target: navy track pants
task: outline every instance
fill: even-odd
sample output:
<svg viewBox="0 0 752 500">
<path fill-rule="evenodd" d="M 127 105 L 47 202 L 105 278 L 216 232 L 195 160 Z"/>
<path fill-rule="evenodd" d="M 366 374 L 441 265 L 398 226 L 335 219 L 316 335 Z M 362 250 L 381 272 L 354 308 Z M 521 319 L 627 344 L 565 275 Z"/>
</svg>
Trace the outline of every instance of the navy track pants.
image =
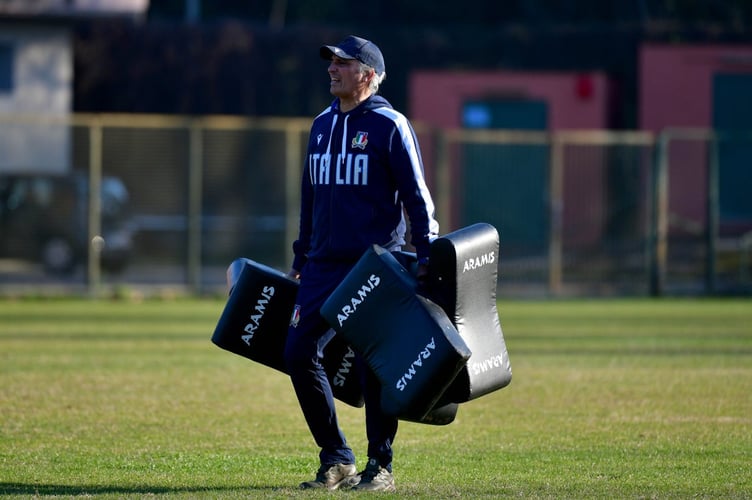
<svg viewBox="0 0 752 500">
<path fill-rule="evenodd" d="M 322 465 L 331 465 L 339 463 L 355 464 L 355 457 L 339 425 L 331 387 L 321 362 L 324 348 L 334 333 L 319 312 L 322 305 L 355 264 L 308 261 L 301 272 L 301 280 L 296 301 L 297 324 L 290 324 L 285 350 L 285 363 L 306 422 L 320 450 L 319 458 Z M 365 365 L 359 355 L 356 362 L 365 403 L 366 431 L 369 458 L 375 458 L 382 466 L 391 470 L 392 455 L 392 444 L 397 433 L 398 419 L 382 415 L 380 401 L 380 385 L 374 375 Z"/>
</svg>

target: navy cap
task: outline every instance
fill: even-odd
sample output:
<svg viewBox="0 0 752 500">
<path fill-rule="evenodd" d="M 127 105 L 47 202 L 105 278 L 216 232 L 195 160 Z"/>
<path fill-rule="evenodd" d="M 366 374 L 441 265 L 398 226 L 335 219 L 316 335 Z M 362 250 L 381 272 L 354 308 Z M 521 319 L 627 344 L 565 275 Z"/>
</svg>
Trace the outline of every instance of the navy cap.
<svg viewBox="0 0 752 500">
<path fill-rule="evenodd" d="M 335 55 L 343 59 L 355 59 L 373 68 L 380 75 L 385 72 L 385 64 L 383 56 L 379 48 L 371 41 L 352 35 L 347 37 L 335 46 L 325 45 L 320 48 L 320 56 L 326 60 L 331 60 L 333 55 Z"/>
</svg>

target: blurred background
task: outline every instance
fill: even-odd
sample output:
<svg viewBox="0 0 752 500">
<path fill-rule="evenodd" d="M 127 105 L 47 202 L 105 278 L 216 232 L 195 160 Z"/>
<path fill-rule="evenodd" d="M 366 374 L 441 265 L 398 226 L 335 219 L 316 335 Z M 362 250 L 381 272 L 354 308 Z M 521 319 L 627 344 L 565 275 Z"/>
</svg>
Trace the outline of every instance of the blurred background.
<svg viewBox="0 0 752 500">
<path fill-rule="evenodd" d="M 491 222 L 500 232 L 499 296 L 690 295 L 751 294 L 752 285 L 752 4 L 747 0 L 509 0 L 347 2 L 340 0 L 214 0 L 0 0 L 0 295 L 178 290 L 190 294 L 224 293 L 226 266 L 237 257 L 246 257 L 283 270 L 289 266 L 297 230 L 299 180 L 310 121 L 331 101 L 325 62 L 318 58 L 318 47 L 356 33 L 377 42 L 385 56 L 388 76 L 380 92 L 412 121 L 420 138 L 426 171 L 443 234 L 477 222 Z"/>
</svg>

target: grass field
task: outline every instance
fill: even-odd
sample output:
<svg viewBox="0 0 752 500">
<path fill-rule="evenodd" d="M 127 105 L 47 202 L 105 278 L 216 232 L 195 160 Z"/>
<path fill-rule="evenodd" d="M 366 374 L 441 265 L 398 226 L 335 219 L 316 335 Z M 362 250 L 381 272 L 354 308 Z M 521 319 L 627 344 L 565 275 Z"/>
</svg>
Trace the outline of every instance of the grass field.
<svg viewBox="0 0 752 500">
<path fill-rule="evenodd" d="M 456 421 L 446 427 L 402 422 L 396 444 L 395 473 L 399 495 L 423 498 L 752 498 L 752 300 L 631 300 L 500 302 L 499 309 L 514 373 L 510 387 L 461 405 Z M 319 498 L 356 493 L 300 492 L 296 484 L 313 476 L 318 457 L 286 376 L 215 347 L 209 340 L 224 303 L 218 300 L 86 301 L 88 300 L 0 300 L 0 495 L 22 498 L 47 496 L 113 498 Z M 362 410 L 341 405 L 341 423 L 363 467 L 365 444 Z"/>
</svg>

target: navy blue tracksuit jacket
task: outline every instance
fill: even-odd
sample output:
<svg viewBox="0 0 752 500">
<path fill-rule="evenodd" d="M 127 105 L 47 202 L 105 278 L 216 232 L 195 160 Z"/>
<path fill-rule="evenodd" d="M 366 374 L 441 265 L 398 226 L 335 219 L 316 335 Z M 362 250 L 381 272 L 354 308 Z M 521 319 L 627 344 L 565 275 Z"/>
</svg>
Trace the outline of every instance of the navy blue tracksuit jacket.
<svg viewBox="0 0 752 500">
<path fill-rule="evenodd" d="M 296 302 L 295 320 L 289 330 L 285 354 L 289 373 L 307 423 L 319 448 L 321 464 L 355 463 L 355 457 L 338 425 L 330 386 L 320 362 L 321 351 L 332 332 L 319 313 L 320 307 L 367 249 L 376 244 L 393 251 L 400 250 L 405 243 L 406 222 L 403 213 L 407 213 L 410 221 L 411 239 L 419 260 L 428 259 L 430 241 L 438 235 L 438 224 L 434 218 L 434 205 L 425 182 L 422 160 L 416 136 L 408 120 L 380 96 L 374 95 L 346 114 L 340 111 L 338 98 L 313 120 L 302 181 L 299 237 L 293 246 L 294 255 L 293 268 L 301 272 L 301 281 Z M 397 429 L 397 420 L 381 416 L 378 384 L 369 370 L 362 370 L 369 458 L 374 458 L 391 470 L 392 445 Z"/>
<path fill-rule="evenodd" d="M 412 239 L 419 259 L 428 257 L 429 241 L 438 234 L 438 223 L 433 219 L 434 205 L 425 183 L 422 161 L 416 137 L 409 121 L 383 98 L 376 94 L 348 113 L 338 111 L 338 100 L 315 118 L 310 134 L 303 179 L 299 238 L 294 247 L 295 259 L 292 267 L 300 271 L 306 259 L 333 261 L 355 261 L 374 243 L 392 251 L 405 244 L 405 222 L 403 218 L 403 204 L 410 219 Z"/>
</svg>

